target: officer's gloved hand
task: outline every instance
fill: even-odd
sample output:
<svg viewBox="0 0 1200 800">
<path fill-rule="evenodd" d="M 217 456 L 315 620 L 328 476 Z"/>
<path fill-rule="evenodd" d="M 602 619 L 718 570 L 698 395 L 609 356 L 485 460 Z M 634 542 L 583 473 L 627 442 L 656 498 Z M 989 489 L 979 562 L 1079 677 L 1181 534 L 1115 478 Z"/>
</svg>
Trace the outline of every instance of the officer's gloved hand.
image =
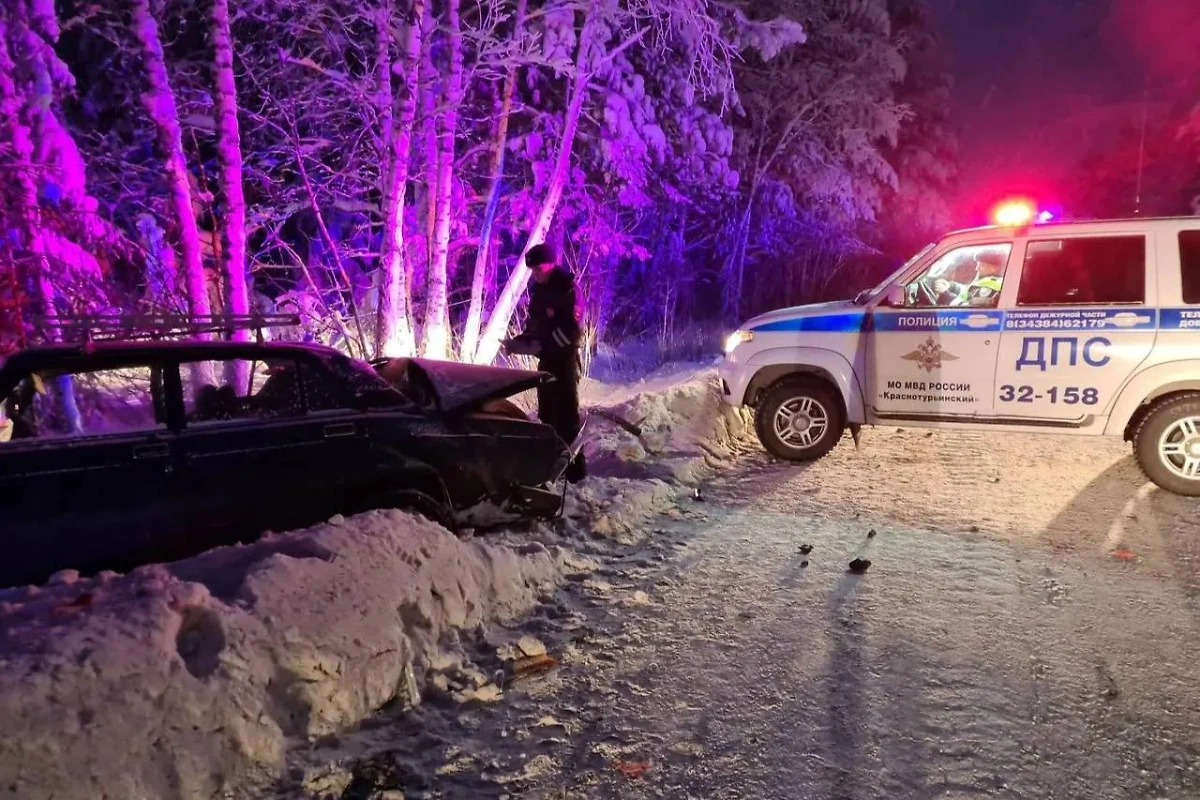
<svg viewBox="0 0 1200 800">
<path fill-rule="evenodd" d="M 540 351 L 540 343 L 535 340 L 528 337 L 518 336 L 513 338 L 505 340 L 502 344 L 504 346 L 506 353 L 518 355 L 537 355 Z"/>
</svg>

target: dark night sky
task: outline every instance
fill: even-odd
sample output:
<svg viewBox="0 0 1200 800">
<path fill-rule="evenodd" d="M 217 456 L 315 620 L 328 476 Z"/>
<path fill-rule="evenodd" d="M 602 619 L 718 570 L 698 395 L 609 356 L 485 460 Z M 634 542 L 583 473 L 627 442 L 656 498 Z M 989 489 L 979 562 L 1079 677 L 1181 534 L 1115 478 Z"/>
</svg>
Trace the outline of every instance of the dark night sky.
<svg viewBox="0 0 1200 800">
<path fill-rule="evenodd" d="M 961 136 L 962 183 L 956 225 L 980 224 L 993 202 L 1009 193 L 1023 193 L 1053 205 L 1062 189 L 1066 169 L 1091 146 L 1120 126 L 1140 122 L 1144 70 L 1133 45 L 1113 21 L 1114 0 L 929 0 L 942 38 L 951 55 L 956 82 L 953 111 Z"/>
</svg>

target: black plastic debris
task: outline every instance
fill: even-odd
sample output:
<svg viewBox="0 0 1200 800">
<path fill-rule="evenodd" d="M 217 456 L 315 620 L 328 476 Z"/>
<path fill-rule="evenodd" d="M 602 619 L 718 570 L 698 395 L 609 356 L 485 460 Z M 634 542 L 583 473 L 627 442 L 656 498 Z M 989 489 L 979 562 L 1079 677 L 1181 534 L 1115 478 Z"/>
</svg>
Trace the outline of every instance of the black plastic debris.
<svg viewBox="0 0 1200 800">
<path fill-rule="evenodd" d="M 854 574 L 863 574 L 868 570 L 872 563 L 869 559 L 864 559 L 855 557 L 850 563 L 849 561 L 848 571 Z"/>
</svg>

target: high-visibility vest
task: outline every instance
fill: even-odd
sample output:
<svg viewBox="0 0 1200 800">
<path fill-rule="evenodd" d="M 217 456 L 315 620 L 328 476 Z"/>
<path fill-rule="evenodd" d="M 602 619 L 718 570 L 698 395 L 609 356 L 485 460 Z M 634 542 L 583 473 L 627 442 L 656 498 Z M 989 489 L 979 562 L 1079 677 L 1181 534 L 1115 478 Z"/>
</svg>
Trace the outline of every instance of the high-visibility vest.
<svg viewBox="0 0 1200 800">
<path fill-rule="evenodd" d="M 968 288 L 966 293 L 969 300 L 986 298 L 990 298 L 1000 293 L 1002 286 L 1002 279 L 995 276 L 985 276 L 975 280 Z"/>
</svg>

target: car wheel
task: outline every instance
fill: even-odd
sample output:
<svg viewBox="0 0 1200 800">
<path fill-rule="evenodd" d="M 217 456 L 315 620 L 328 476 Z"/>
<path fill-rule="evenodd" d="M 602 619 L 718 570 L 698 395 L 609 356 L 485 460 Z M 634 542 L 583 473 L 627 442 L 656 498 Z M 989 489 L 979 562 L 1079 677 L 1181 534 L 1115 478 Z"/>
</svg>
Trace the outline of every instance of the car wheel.
<svg viewBox="0 0 1200 800">
<path fill-rule="evenodd" d="M 811 461 L 823 457 L 833 449 L 841 437 L 845 426 L 845 415 L 837 393 L 821 381 L 806 377 L 788 377 L 776 383 L 766 390 L 757 407 L 755 417 L 756 431 L 759 439 L 768 452 L 779 458 L 792 461 Z"/>
<path fill-rule="evenodd" d="M 1195 497 L 1200 496 L 1200 395 L 1190 394 L 1175 397 L 1156 404 L 1143 416 L 1134 433 L 1134 449 L 1140 466 L 1149 479 L 1163 489 L 1181 495 Z"/>
<path fill-rule="evenodd" d="M 364 505 L 363 511 L 394 509 L 408 512 L 425 518 L 448 529 L 453 530 L 453 522 L 451 514 L 446 505 L 425 492 L 414 490 L 396 490 L 378 494 L 369 499 Z"/>
</svg>

